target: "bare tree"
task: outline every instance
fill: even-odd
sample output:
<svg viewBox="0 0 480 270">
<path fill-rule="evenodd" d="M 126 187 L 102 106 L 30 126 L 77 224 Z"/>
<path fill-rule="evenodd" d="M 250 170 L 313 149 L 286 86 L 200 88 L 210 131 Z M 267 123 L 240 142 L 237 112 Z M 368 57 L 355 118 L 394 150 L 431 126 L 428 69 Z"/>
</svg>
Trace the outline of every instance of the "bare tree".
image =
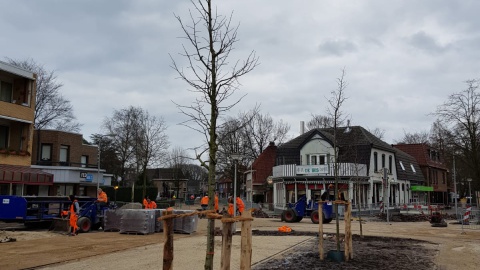
<svg viewBox="0 0 480 270">
<path fill-rule="evenodd" d="M 323 115 L 313 114 L 312 115 L 312 119 L 307 122 L 306 126 L 308 130 L 310 130 L 318 128 L 332 128 L 334 125 L 333 121 L 334 121 L 331 117 Z M 344 124 L 340 122 L 339 121 L 338 125 L 341 126 Z"/>
<path fill-rule="evenodd" d="M 480 132 L 479 128 L 480 120 L 480 93 L 478 93 L 480 80 L 466 80 L 467 88 L 461 92 L 450 95 L 447 100 L 442 105 L 438 106 L 434 114 L 443 125 L 444 129 L 449 131 L 443 134 L 450 134 L 450 141 L 454 149 L 460 150 L 463 154 L 463 158 L 469 169 L 469 177 L 473 179 L 473 188 L 476 189 L 480 188 Z"/>
<path fill-rule="evenodd" d="M 176 17 L 182 29 L 187 45 L 183 45 L 183 51 L 180 55 L 186 58 L 188 62 L 188 73 L 172 59 L 172 67 L 178 74 L 190 87 L 190 91 L 198 96 L 191 105 L 177 105 L 181 112 L 189 118 L 184 125 L 201 133 L 205 138 L 206 145 L 196 151 L 196 157 L 209 172 L 208 189 L 208 194 L 212 199 L 214 195 L 218 144 L 217 138 L 218 117 L 240 102 L 242 98 L 237 99 L 232 102 L 227 102 L 238 89 L 239 85 L 238 79 L 253 70 L 258 65 L 258 59 L 252 51 L 244 61 L 230 61 L 230 54 L 238 40 L 237 35 L 238 26 L 232 26 L 232 16 L 225 17 L 212 10 L 212 0 L 192 0 L 193 9 L 190 13 L 190 24 L 184 23 L 180 16 Z M 208 219 L 207 248 L 205 263 L 205 269 L 213 269 L 214 239 L 214 228 L 215 224 L 213 219 Z M 204 160 L 202 154 L 208 152 L 207 160 Z M 213 209 L 213 200 L 210 200 L 209 209 Z M 192 123 L 197 124 L 192 127 Z"/>
<path fill-rule="evenodd" d="M 36 85 L 36 99 L 34 117 L 34 128 L 38 130 L 49 128 L 54 128 L 60 130 L 74 132 L 79 132 L 81 125 L 76 120 L 76 118 L 73 113 L 73 108 L 69 100 L 65 99 L 60 92 L 63 84 L 57 81 L 57 77 L 54 71 L 47 71 L 44 66 L 37 63 L 32 59 L 22 60 L 6 59 L 11 64 L 34 73 L 37 74 Z"/>
<path fill-rule="evenodd" d="M 167 127 L 163 118 L 150 115 L 147 111 L 141 110 L 138 125 L 139 128 L 136 133 L 136 140 L 135 147 L 137 155 L 137 161 L 140 166 L 143 178 L 143 190 L 142 197 L 146 196 L 147 176 L 147 172 L 146 174 L 147 167 L 159 165 L 163 161 L 169 145 L 168 137 L 165 132 Z"/>
<path fill-rule="evenodd" d="M 398 144 L 425 144 L 429 143 L 430 133 L 425 131 L 413 133 L 408 133 L 404 131 L 404 137 L 396 142 Z"/>
<path fill-rule="evenodd" d="M 373 129 L 367 129 L 368 131 L 378 138 L 378 139 L 383 140 L 385 132 L 385 130 L 379 128 L 375 128 Z"/>
<path fill-rule="evenodd" d="M 343 123 L 346 119 L 341 110 L 342 105 L 346 99 L 345 94 L 345 90 L 347 86 L 347 83 L 345 79 L 345 69 L 343 69 L 339 78 L 337 78 L 337 89 L 331 92 L 331 97 L 328 101 L 330 106 L 328 108 L 328 114 L 331 119 L 333 119 L 334 155 L 334 167 L 335 189 L 335 197 L 338 193 L 338 176 L 339 172 L 338 163 L 338 156 L 337 149 L 338 145 L 337 140 L 337 128 L 339 127 L 339 123 Z M 339 223 L 338 208 L 338 204 L 335 204 L 336 224 L 336 236 L 337 252 L 340 252 L 340 246 Z"/>
</svg>

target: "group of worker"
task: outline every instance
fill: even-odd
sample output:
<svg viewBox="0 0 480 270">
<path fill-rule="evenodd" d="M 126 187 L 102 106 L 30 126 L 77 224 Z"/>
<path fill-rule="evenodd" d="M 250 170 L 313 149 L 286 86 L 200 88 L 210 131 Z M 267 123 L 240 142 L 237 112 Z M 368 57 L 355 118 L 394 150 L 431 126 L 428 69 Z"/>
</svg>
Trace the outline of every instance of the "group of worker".
<svg viewBox="0 0 480 270">
<path fill-rule="evenodd" d="M 243 201 L 240 197 L 236 197 L 236 202 L 237 210 L 240 215 L 242 214 L 245 208 L 245 205 Z M 233 197 L 229 197 L 228 200 L 228 211 L 227 211 L 230 216 L 234 216 L 234 206 Z M 208 195 L 205 195 L 205 196 L 201 198 L 200 203 L 203 211 L 208 209 L 209 198 Z M 219 213 L 219 211 L 218 194 L 215 194 L 214 203 L 214 209 L 216 213 Z"/>
<path fill-rule="evenodd" d="M 76 195 L 71 194 L 73 195 L 69 195 L 69 199 L 71 202 L 68 213 L 69 217 L 70 232 L 69 233 L 70 236 L 74 236 L 78 234 L 77 229 L 78 231 L 78 223 L 77 225 L 79 214 L 80 216 L 80 209 L 78 201 L 75 196 Z M 102 206 L 106 206 L 108 202 L 108 198 L 106 193 L 100 188 L 98 188 L 97 191 L 97 199 L 94 201 L 97 205 L 97 210 L 101 209 Z"/>
</svg>

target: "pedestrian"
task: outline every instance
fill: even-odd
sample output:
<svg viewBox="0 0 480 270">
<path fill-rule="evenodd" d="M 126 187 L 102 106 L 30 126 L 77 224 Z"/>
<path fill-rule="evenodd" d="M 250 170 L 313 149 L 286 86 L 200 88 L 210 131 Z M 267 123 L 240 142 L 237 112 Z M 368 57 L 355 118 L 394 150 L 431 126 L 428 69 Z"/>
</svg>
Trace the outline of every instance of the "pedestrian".
<svg viewBox="0 0 480 270">
<path fill-rule="evenodd" d="M 70 199 L 71 203 L 69 210 L 69 219 L 70 231 L 69 235 L 74 236 L 78 234 L 77 229 L 78 231 L 78 224 L 77 226 L 78 217 L 80 210 L 79 204 L 75 197 L 73 194 L 69 196 L 69 201 Z"/>
</svg>

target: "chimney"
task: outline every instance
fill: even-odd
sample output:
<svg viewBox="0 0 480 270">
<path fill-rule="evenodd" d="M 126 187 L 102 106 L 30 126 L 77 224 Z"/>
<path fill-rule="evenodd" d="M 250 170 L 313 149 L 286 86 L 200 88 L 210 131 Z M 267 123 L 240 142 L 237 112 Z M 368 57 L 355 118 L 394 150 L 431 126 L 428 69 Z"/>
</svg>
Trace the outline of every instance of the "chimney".
<svg viewBox="0 0 480 270">
<path fill-rule="evenodd" d="M 304 121 L 300 121 L 300 135 L 304 134 L 305 129 L 305 125 Z"/>
</svg>

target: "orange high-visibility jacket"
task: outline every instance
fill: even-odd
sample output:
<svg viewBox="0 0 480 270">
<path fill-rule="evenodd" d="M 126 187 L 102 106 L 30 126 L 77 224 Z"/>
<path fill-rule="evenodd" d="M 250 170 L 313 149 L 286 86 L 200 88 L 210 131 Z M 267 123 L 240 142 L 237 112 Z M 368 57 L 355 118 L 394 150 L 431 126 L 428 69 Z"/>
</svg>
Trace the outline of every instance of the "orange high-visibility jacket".
<svg viewBox="0 0 480 270">
<path fill-rule="evenodd" d="M 150 201 L 150 203 L 147 203 L 146 209 L 156 209 L 157 207 L 157 203 L 156 205 L 155 201 Z"/>
<path fill-rule="evenodd" d="M 236 200 L 236 204 L 240 213 L 243 213 L 245 206 L 242 199 L 239 197 L 237 197 Z"/>
<path fill-rule="evenodd" d="M 208 205 L 209 201 L 209 200 L 208 196 L 204 196 L 201 200 L 201 205 Z"/>
<path fill-rule="evenodd" d="M 99 193 L 97 199 L 100 203 L 101 202 L 107 203 L 108 199 L 107 198 L 107 194 L 103 191 L 101 191 L 100 195 Z"/>
<path fill-rule="evenodd" d="M 214 202 L 214 207 L 215 211 L 218 211 L 219 207 L 219 200 L 217 195 L 215 195 Z"/>
<path fill-rule="evenodd" d="M 73 232 L 75 232 L 78 228 L 77 221 L 78 219 L 75 207 L 75 202 L 76 204 L 77 200 L 74 200 L 71 205 L 69 210 L 70 214 L 69 222 L 71 227 L 73 228 Z"/>
<path fill-rule="evenodd" d="M 229 203 L 228 206 L 228 214 L 232 216 L 233 216 L 234 212 L 234 207 L 233 203 Z"/>
<path fill-rule="evenodd" d="M 143 202 L 144 203 L 142 203 L 145 209 L 148 209 L 148 202 L 144 197 Z"/>
</svg>

